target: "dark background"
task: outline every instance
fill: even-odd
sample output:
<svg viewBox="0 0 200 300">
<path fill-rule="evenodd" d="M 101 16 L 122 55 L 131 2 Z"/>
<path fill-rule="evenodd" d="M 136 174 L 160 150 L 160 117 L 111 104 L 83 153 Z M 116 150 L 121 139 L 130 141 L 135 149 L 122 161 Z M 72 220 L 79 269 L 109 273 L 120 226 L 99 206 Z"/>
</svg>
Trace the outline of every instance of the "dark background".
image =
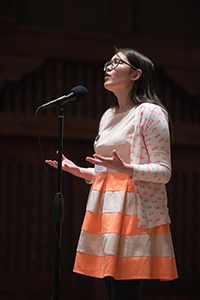
<svg viewBox="0 0 200 300">
<path fill-rule="evenodd" d="M 53 204 L 57 186 L 57 174 L 55 169 L 45 166 L 50 187 L 46 184 L 42 158 L 40 152 L 35 123 L 35 112 L 38 106 L 69 92 L 75 85 L 85 85 L 89 91 L 87 99 L 81 103 L 69 103 L 65 106 L 64 131 L 64 153 L 78 164 L 84 166 L 89 166 L 84 157 L 93 153 L 93 140 L 97 133 L 100 116 L 111 103 L 112 95 L 103 89 L 103 65 L 113 54 L 114 46 L 123 47 L 131 47 L 150 57 L 156 66 L 160 82 L 160 95 L 172 118 L 174 137 L 172 149 L 173 177 L 167 186 L 169 197 L 169 205 L 172 222 L 171 227 L 180 279 L 170 282 L 148 281 L 143 284 L 142 300 L 159 299 L 186 300 L 200 299 L 200 170 L 200 19 L 200 0 L 131 0 L 116 1 L 110 0 L 39 0 L 0 0 L 0 300 L 30 300 L 51 299 L 53 287 L 54 257 L 54 238 Z M 60 299 L 84 299 L 101 300 L 106 299 L 102 281 L 72 273 L 77 242 L 85 210 L 89 186 L 84 181 L 63 172 L 63 191 L 65 206 L 65 217 L 62 227 L 62 260 L 60 278 Z M 56 107 L 38 113 L 38 120 L 44 158 L 56 158 L 58 134 L 58 113 Z"/>
</svg>

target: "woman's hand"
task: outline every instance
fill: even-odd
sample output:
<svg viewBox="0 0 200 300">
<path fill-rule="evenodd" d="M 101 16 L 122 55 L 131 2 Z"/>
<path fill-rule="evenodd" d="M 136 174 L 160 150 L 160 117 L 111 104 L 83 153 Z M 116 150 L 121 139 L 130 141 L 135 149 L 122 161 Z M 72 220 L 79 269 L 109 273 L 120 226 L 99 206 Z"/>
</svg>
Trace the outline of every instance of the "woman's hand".
<svg viewBox="0 0 200 300">
<path fill-rule="evenodd" d="M 91 169 L 89 168 L 83 168 L 78 166 L 70 160 L 68 159 L 62 154 L 62 170 L 66 171 L 76 176 L 84 179 L 88 181 L 91 181 L 94 175 Z M 58 162 L 55 160 L 45 160 L 46 163 L 55 168 L 58 168 Z M 57 153 L 58 155 L 58 150 Z"/>
<path fill-rule="evenodd" d="M 69 172 L 73 174 L 74 171 L 77 170 L 78 167 L 70 160 L 68 159 L 62 154 L 62 170 Z M 55 168 L 58 168 L 58 162 L 55 160 L 51 161 L 53 160 L 45 160 L 46 163 Z M 58 152 L 57 153 L 58 155 Z"/>
<path fill-rule="evenodd" d="M 86 160 L 91 163 L 95 165 L 98 165 L 106 167 L 106 168 L 114 170 L 120 173 L 123 173 L 127 175 L 131 178 L 133 177 L 133 166 L 130 164 L 126 164 L 120 157 L 117 153 L 116 150 L 113 150 L 112 155 L 113 153 L 113 157 L 110 158 L 101 156 L 96 154 L 93 155 L 94 158 L 90 157 L 86 157 Z"/>
</svg>

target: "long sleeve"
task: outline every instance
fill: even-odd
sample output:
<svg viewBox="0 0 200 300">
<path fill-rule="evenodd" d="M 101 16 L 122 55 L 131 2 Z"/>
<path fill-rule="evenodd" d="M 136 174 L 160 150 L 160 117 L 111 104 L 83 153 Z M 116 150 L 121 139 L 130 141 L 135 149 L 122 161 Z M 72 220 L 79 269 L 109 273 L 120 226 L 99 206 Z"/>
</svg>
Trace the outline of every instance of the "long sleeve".
<svg viewBox="0 0 200 300">
<path fill-rule="evenodd" d="M 133 139 L 132 149 L 131 154 L 133 162 L 135 159 L 134 155 L 136 154 L 139 159 L 139 164 L 134 164 L 134 174 L 132 179 L 135 180 L 158 183 L 167 183 L 171 176 L 171 169 L 170 146 L 170 136 L 168 122 L 166 113 L 158 106 L 153 106 L 153 110 L 151 106 L 147 105 L 145 110 L 143 105 L 143 111 L 140 112 L 140 118 L 136 119 L 141 123 L 137 125 L 140 130 Z"/>
</svg>

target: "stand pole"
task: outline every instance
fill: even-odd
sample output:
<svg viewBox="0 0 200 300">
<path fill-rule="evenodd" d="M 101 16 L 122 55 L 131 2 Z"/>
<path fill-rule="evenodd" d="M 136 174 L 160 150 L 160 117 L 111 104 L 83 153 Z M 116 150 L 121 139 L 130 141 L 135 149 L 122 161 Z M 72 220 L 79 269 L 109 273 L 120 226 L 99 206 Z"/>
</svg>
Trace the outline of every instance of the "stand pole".
<svg viewBox="0 0 200 300">
<path fill-rule="evenodd" d="M 64 202 L 62 192 L 62 163 L 63 141 L 63 136 L 64 114 L 64 110 L 62 105 L 59 105 L 59 110 L 58 114 L 59 122 L 59 127 L 58 148 L 58 168 L 57 173 L 58 171 L 57 184 L 57 192 L 55 196 L 54 203 L 54 211 L 55 229 L 56 233 L 55 246 L 55 257 L 54 278 L 54 291 L 51 300 L 59 300 L 59 281 L 60 273 L 61 251 L 61 238 L 62 222 L 64 219 Z"/>
</svg>

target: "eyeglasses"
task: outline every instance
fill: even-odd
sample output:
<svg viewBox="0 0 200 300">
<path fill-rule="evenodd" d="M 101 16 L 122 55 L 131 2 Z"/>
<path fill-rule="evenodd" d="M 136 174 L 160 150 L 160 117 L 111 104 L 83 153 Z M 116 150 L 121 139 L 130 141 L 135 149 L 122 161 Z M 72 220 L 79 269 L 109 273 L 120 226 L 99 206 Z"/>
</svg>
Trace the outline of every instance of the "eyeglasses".
<svg viewBox="0 0 200 300">
<path fill-rule="evenodd" d="M 111 67 L 113 69 L 117 68 L 120 63 L 124 63 L 129 66 L 133 69 L 137 70 L 138 68 L 135 67 L 130 64 L 119 58 L 115 58 L 114 60 L 111 60 L 105 63 L 104 66 L 103 70 L 106 71 L 107 67 Z"/>
</svg>

